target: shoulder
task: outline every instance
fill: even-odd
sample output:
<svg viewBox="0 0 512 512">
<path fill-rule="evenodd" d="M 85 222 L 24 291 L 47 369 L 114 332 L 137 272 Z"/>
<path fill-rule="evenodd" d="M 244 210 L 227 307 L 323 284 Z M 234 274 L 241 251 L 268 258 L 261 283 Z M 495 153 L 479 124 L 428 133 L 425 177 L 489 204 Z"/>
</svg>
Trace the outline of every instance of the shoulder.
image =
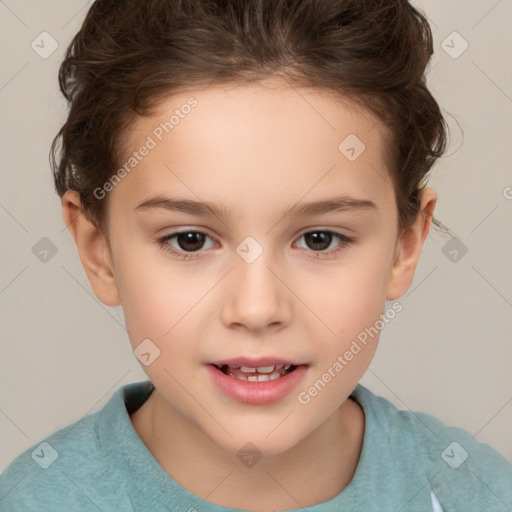
<svg viewBox="0 0 512 512">
<path fill-rule="evenodd" d="M 145 383 L 134 383 L 119 388 L 101 409 L 58 431 L 32 446 L 16 457 L 0 475 L 0 510 L 29 512 L 33 510 L 51 510 L 55 512 L 73 510 L 87 511 L 108 510 L 125 510 L 119 499 L 116 504 L 109 503 L 112 498 L 112 484 L 118 488 L 124 486 L 126 480 L 122 467 L 131 453 L 136 453 L 141 447 L 135 444 L 137 440 L 130 423 L 125 400 L 135 393 L 137 397 L 144 397 L 149 388 Z M 133 510 L 127 505 L 126 510 Z"/>
<path fill-rule="evenodd" d="M 77 491 L 83 483 L 76 476 L 76 471 L 72 468 L 77 466 L 90 469 L 99 450 L 95 433 L 95 422 L 97 414 L 95 413 L 80 420 L 58 431 L 41 441 L 33 445 L 16 457 L 0 475 L 0 509 L 12 511 L 25 510 L 29 511 L 45 509 L 43 505 L 51 505 L 54 511 L 66 510 L 71 499 L 74 507 L 80 505 L 84 510 L 88 510 L 85 501 L 86 497 L 80 497 Z M 96 459 L 96 464 L 101 462 Z"/>
<path fill-rule="evenodd" d="M 445 424 L 435 417 L 426 413 L 398 409 L 389 401 L 374 394 L 359 384 L 352 395 L 361 403 L 370 424 L 378 431 L 377 436 L 386 440 L 388 444 L 390 457 L 394 457 L 395 467 L 406 467 L 411 473 L 420 467 L 424 477 L 443 505 L 444 510 L 459 510 L 461 506 L 471 506 L 471 510 L 512 510 L 512 464 L 492 447 L 477 440 L 465 429 Z"/>
</svg>

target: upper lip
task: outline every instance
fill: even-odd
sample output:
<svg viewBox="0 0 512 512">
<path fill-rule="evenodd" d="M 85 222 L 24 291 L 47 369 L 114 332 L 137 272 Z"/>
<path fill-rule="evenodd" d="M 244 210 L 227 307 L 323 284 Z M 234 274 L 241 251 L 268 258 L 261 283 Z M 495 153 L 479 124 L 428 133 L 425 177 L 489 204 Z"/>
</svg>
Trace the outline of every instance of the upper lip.
<svg viewBox="0 0 512 512">
<path fill-rule="evenodd" d="M 251 368 L 255 368 L 276 365 L 290 365 L 297 366 L 304 363 L 293 362 L 292 360 L 274 357 L 251 358 L 245 357 L 238 357 L 240 358 L 228 359 L 224 360 L 212 361 L 208 362 L 207 364 L 219 366 L 227 365 L 232 367 L 235 366 L 242 366 Z"/>
</svg>

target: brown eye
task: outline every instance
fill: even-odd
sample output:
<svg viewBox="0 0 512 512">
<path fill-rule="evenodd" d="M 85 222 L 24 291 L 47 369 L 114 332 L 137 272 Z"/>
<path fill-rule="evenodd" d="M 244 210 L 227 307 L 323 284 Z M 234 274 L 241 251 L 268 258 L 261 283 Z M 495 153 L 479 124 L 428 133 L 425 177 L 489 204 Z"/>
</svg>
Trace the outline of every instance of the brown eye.
<svg viewBox="0 0 512 512">
<path fill-rule="evenodd" d="M 173 233 L 161 238 L 157 241 L 161 248 L 167 252 L 180 259 L 199 257 L 203 251 L 200 250 L 207 248 L 214 247 L 215 243 L 210 236 L 205 233 L 198 231 L 183 231 Z M 209 240 L 211 241 L 209 246 L 204 246 Z"/>
<path fill-rule="evenodd" d="M 196 251 L 202 248 L 204 244 L 206 238 L 204 234 L 199 232 L 186 232 L 175 235 L 179 248 L 185 251 Z"/>
<path fill-rule="evenodd" d="M 316 231 L 312 232 L 309 232 L 303 235 L 307 245 L 309 249 L 316 250 L 324 250 L 328 248 L 332 241 L 333 237 L 333 233 L 326 231 Z"/>
<path fill-rule="evenodd" d="M 333 257 L 338 253 L 346 249 L 351 245 L 355 243 L 354 239 L 333 231 L 321 229 L 304 232 L 298 240 L 304 239 L 305 249 L 309 250 L 310 256 L 314 258 L 328 258 Z M 338 242 L 334 244 L 334 246 L 332 242 Z"/>
</svg>

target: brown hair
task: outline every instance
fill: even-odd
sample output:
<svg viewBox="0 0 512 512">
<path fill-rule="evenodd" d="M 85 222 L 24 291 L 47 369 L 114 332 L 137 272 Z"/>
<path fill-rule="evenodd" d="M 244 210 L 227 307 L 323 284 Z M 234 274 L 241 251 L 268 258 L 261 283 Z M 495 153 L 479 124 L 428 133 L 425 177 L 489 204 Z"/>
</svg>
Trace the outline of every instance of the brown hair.
<svg viewBox="0 0 512 512">
<path fill-rule="evenodd" d="M 419 191 L 425 186 L 427 174 L 446 148 L 447 126 L 437 103 L 427 88 L 424 72 L 433 51 L 432 34 L 425 15 L 403 0 L 96 0 L 88 12 L 81 28 L 69 46 L 59 72 L 60 87 L 70 106 L 67 120 L 53 141 L 50 157 L 57 192 L 61 197 L 68 188 L 79 192 L 84 211 L 90 220 L 100 227 L 105 227 L 106 201 L 98 199 L 92 192 L 109 180 L 120 164 L 122 136 L 138 115 L 150 115 L 165 96 L 194 86 L 260 80 L 277 74 L 284 75 L 294 85 L 329 90 L 361 106 L 378 117 L 389 131 L 386 159 L 395 190 L 400 230 L 408 227 L 419 212 Z"/>
</svg>

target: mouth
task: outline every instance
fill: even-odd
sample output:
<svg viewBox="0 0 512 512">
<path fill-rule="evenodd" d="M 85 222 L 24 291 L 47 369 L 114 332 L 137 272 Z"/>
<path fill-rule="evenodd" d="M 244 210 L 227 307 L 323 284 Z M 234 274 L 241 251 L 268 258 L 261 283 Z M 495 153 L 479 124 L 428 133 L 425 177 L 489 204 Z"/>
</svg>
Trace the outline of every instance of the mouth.
<svg viewBox="0 0 512 512">
<path fill-rule="evenodd" d="M 222 364 L 211 364 L 216 368 L 226 375 L 242 381 L 255 382 L 262 382 L 276 380 L 294 371 L 298 365 L 288 364 L 275 364 L 263 366 L 246 366 Z"/>
<path fill-rule="evenodd" d="M 258 359 L 241 358 L 207 363 L 206 366 L 212 382 L 218 390 L 232 399 L 247 404 L 262 405 L 274 403 L 282 399 L 291 393 L 306 376 L 309 365 L 287 360 L 267 357 Z"/>
</svg>

